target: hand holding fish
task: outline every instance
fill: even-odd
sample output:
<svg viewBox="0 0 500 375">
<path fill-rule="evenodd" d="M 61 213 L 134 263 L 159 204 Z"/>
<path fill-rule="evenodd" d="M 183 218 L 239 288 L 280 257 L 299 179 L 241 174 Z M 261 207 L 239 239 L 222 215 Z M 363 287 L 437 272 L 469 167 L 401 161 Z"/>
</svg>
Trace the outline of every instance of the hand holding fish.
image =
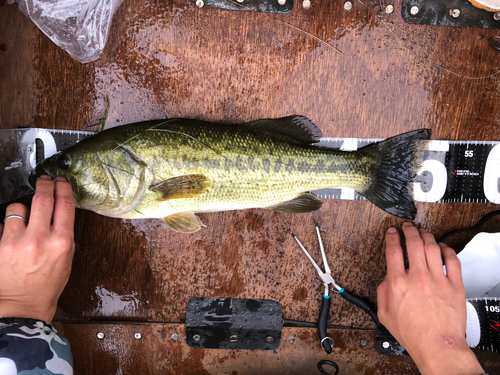
<svg viewBox="0 0 500 375">
<path fill-rule="evenodd" d="M 465 341 L 466 317 L 465 291 L 462 279 L 460 262 L 454 251 L 443 243 L 437 244 L 433 235 L 423 229 L 418 230 L 413 224 L 407 222 L 402 226 L 405 235 L 410 268 L 405 270 L 403 253 L 398 232 L 395 228 L 389 228 L 386 235 L 387 278 L 379 285 L 377 292 L 378 302 L 378 314 L 380 321 L 409 353 L 423 374 L 441 374 L 468 375 L 485 373 Z M 444 258 L 447 274 L 443 269 L 442 258 Z"/>
<path fill-rule="evenodd" d="M 58 300 L 69 278 L 74 250 L 73 232 L 75 209 L 71 185 L 62 178 L 56 178 L 54 182 L 49 176 L 43 176 L 38 179 L 30 213 L 27 207 L 19 203 L 12 204 L 7 207 L 4 225 L 0 225 L 0 317 L 13 317 L 32 318 L 50 322 L 55 314 Z"/>
</svg>

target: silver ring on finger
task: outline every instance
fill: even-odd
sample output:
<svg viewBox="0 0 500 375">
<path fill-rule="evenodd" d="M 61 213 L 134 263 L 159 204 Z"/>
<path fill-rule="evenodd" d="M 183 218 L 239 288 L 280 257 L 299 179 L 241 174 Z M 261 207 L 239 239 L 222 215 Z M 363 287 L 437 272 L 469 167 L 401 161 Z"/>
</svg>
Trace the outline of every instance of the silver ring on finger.
<svg viewBox="0 0 500 375">
<path fill-rule="evenodd" d="M 26 223 L 26 219 L 23 217 L 19 215 L 9 215 L 4 218 L 4 224 L 6 220 L 13 218 L 21 219 L 24 223 Z"/>
</svg>

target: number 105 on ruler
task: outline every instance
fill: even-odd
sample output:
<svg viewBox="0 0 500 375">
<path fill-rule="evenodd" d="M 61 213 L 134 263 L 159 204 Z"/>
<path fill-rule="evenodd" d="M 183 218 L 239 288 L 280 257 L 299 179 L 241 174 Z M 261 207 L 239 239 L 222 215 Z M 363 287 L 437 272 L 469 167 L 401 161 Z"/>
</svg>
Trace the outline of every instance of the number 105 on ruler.
<svg viewBox="0 0 500 375">
<path fill-rule="evenodd" d="M 491 306 L 493 305 L 487 306 L 488 305 L 484 306 L 486 310 L 486 312 L 491 312 L 500 313 L 500 306 L 496 305 L 498 306 Z"/>
</svg>

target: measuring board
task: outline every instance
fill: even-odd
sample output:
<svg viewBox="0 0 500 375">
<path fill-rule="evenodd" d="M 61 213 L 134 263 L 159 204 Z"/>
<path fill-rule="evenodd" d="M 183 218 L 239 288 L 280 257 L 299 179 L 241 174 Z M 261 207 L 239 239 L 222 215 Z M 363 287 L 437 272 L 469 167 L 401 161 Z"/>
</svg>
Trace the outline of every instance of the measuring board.
<svg viewBox="0 0 500 375">
<path fill-rule="evenodd" d="M 32 128 L 21 128 L 17 129 L 0 130 L 0 151 L 2 155 L 0 159 L 0 203 L 6 203 L 30 194 L 35 193 L 29 182 L 29 177 L 35 173 L 36 164 L 45 158 L 73 145 L 86 138 L 96 133 L 93 132 L 50 129 Z"/>
<path fill-rule="evenodd" d="M 493 203 L 500 204 L 500 142 L 476 141 L 447 141 L 431 140 L 424 154 L 424 161 L 413 182 L 413 197 L 415 201 L 447 203 L 451 202 L 482 203 Z M 0 203 L 4 203 L 34 192 L 28 181 L 29 175 L 33 174 L 37 163 L 55 153 L 73 145 L 83 139 L 95 134 L 95 132 L 31 128 L 0 130 L 0 149 L 4 157 L 0 161 L 0 169 L 3 191 L 0 191 Z M 316 146 L 349 151 L 353 151 L 383 139 L 339 138 L 322 138 Z M 351 188 L 338 188 L 315 190 L 314 194 L 323 199 L 364 200 L 363 196 Z"/>
<path fill-rule="evenodd" d="M 467 300 L 467 318 L 466 339 L 469 347 L 492 351 L 498 353 L 500 349 L 500 298 L 473 298 Z"/>
<path fill-rule="evenodd" d="M 500 142 L 478 141 L 460 141 L 430 140 L 427 149 L 424 153 L 424 160 L 421 167 L 413 181 L 413 197 L 415 201 L 446 203 L 456 202 L 473 203 L 493 203 L 500 204 Z M 367 145 L 383 139 L 335 138 L 322 138 L 317 146 L 347 151 L 354 151 Z M 363 196 L 351 188 L 343 188 L 323 189 L 312 192 L 320 198 L 328 199 L 365 200 Z"/>
</svg>

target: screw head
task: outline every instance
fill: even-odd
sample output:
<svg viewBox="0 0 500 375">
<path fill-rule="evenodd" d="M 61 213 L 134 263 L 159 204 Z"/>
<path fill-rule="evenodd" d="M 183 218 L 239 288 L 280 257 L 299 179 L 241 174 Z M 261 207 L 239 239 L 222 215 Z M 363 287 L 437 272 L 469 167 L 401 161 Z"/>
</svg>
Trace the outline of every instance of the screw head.
<svg viewBox="0 0 500 375">
<path fill-rule="evenodd" d="M 347 12 L 348 11 L 352 10 L 353 5 L 351 1 L 346 1 L 344 4 L 344 8 Z"/>
<path fill-rule="evenodd" d="M 134 334 L 134 338 L 138 340 L 142 338 L 142 334 L 139 332 L 138 332 Z"/>
<path fill-rule="evenodd" d="M 388 349 L 390 347 L 390 343 L 386 341 L 382 343 L 382 345 L 384 349 Z"/>
<path fill-rule="evenodd" d="M 201 340 L 201 336 L 197 334 L 193 336 L 193 340 L 198 342 L 199 341 Z"/>
<path fill-rule="evenodd" d="M 295 344 L 296 341 L 294 337 L 290 337 L 288 340 L 288 341 L 291 345 Z"/>
<path fill-rule="evenodd" d="M 500 19 L 500 12 L 495 12 L 493 16 L 494 20 L 499 21 Z"/>
<path fill-rule="evenodd" d="M 272 343 L 274 342 L 274 338 L 271 336 L 267 336 L 266 338 L 266 342 L 268 343 Z"/>
<path fill-rule="evenodd" d="M 171 337 L 173 341 L 177 341 L 179 339 L 179 335 L 177 333 L 173 333 Z"/>
<path fill-rule="evenodd" d="M 413 6 L 410 10 L 411 15 L 417 15 L 419 12 L 419 8 L 417 6 Z"/>
<path fill-rule="evenodd" d="M 392 14 L 394 10 L 394 6 L 390 4 L 385 8 L 385 12 L 388 14 Z"/>
<path fill-rule="evenodd" d="M 285 5 L 286 4 L 286 0 L 278 0 L 278 3 L 281 5 Z"/>
<path fill-rule="evenodd" d="M 105 334 L 102 332 L 98 332 L 96 336 L 97 336 L 97 338 L 101 340 L 105 338 Z"/>
<path fill-rule="evenodd" d="M 454 18 L 458 18 L 460 15 L 460 10 L 458 9 L 454 9 L 450 10 L 450 15 Z"/>
<path fill-rule="evenodd" d="M 361 341 L 360 339 L 360 344 L 362 347 L 366 347 L 368 344 L 368 340 L 364 339 L 362 339 Z"/>
<path fill-rule="evenodd" d="M 302 4 L 303 8 L 305 9 L 309 9 L 311 5 L 310 1 L 308 0 L 304 0 Z"/>
<path fill-rule="evenodd" d="M 230 335 L 230 342 L 237 342 L 237 337 L 236 335 L 232 335 L 231 337 Z"/>
<path fill-rule="evenodd" d="M 196 5 L 200 8 L 202 8 L 204 5 L 204 1 L 202 0 L 197 0 L 196 3 Z"/>
</svg>

